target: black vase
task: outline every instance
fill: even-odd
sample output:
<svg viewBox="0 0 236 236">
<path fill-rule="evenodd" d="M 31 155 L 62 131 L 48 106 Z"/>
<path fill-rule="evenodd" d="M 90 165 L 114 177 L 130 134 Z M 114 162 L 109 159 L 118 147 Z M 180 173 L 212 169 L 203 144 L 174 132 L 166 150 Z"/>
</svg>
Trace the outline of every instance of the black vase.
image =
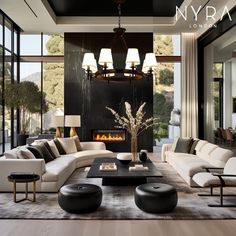
<svg viewBox="0 0 236 236">
<path fill-rule="evenodd" d="M 148 157 L 147 158 L 147 153 L 145 152 L 140 152 L 139 155 L 139 160 L 142 162 L 146 162 L 146 161 Z"/>
<path fill-rule="evenodd" d="M 20 146 L 26 145 L 26 141 L 29 136 L 28 134 L 18 134 L 17 139 L 17 145 Z"/>
</svg>

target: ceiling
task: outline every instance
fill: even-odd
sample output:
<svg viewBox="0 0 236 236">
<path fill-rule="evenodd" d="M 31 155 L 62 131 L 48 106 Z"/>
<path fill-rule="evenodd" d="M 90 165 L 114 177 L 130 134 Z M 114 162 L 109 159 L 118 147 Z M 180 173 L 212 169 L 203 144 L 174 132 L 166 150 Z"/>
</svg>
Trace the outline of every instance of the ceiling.
<svg viewBox="0 0 236 236">
<path fill-rule="evenodd" d="M 47 0 L 49 3 L 56 16 L 112 16 L 117 15 L 117 4 L 112 0 L 97 0 L 93 1 L 83 0 Z M 139 16 L 144 17 L 142 16 L 163 17 L 173 17 L 175 14 L 176 6 L 180 7 L 184 0 L 148 0 L 144 1 L 142 0 L 127 0 L 121 5 L 122 11 L 122 16 Z"/>
<path fill-rule="evenodd" d="M 0 0 L 1 10 L 5 12 L 25 33 L 38 33 L 42 32 L 47 33 L 82 32 L 107 32 L 112 33 L 114 27 L 117 27 L 118 23 L 116 5 L 113 0 Z M 145 0 L 127 0 L 122 6 L 121 26 L 126 28 L 126 32 L 144 32 L 162 34 L 179 34 L 182 32 L 195 32 L 197 37 L 209 29 L 208 25 L 219 21 L 223 10 L 226 5 L 230 11 L 235 5 L 235 0 Z M 216 10 L 215 20 L 211 18 L 206 22 L 206 6 L 213 6 Z M 176 4 L 184 13 L 187 8 L 188 18 L 187 22 L 180 14 L 176 14 Z M 192 10 L 192 6 L 197 11 L 199 7 L 203 8 L 199 13 L 196 23 Z M 204 27 L 197 26 L 202 24 Z M 192 27 L 196 24 L 196 27 Z"/>
</svg>

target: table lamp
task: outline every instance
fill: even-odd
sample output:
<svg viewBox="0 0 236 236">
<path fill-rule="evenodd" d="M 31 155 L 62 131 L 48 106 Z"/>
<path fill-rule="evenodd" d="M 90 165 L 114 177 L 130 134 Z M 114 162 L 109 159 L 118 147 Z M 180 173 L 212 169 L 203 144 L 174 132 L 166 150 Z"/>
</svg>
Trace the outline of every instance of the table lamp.
<svg viewBox="0 0 236 236">
<path fill-rule="evenodd" d="M 65 126 L 67 127 L 71 127 L 70 132 L 70 137 L 76 136 L 77 134 L 76 129 L 75 131 L 75 127 L 80 127 L 81 125 L 81 119 L 80 115 L 66 115 L 65 118 Z"/>
<path fill-rule="evenodd" d="M 64 127 L 64 116 L 54 115 L 52 118 L 52 126 L 56 127 L 56 138 L 60 138 L 62 137 L 61 132 L 61 131 L 60 127 Z"/>
</svg>

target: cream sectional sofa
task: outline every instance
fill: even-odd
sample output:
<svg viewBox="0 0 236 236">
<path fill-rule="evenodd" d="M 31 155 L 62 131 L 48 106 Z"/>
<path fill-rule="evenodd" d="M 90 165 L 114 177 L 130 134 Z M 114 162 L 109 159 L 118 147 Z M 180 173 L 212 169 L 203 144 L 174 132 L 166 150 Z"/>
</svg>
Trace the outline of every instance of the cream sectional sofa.
<svg viewBox="0 0 236 236">
<path fill-rule="evenodd" d="M 75 170 L 77 168 L 91 165 L 91 164 L 95 158 L 104 157 L 114 157 L 114 153 L 106 149 L 106 145 L 102 142 L 81 142 L 82 151 L 79 151 L 71 154 L 61 155 L 54 160 L 47 163 L 45 163 L 44 159 L 8 159 L 4 156 L 0 158 L 0 192 L 7 192 L 12 191 L 12 183 L 8 182 L 7 176 L 12 172 L 19 172 L 23 171 L 29 172 L 33 172 L 39 175 L 41 179 L 37 183 L 37 192 L 57 192 L 60 188 Z M 25 187 L 24 184 L 17 184 L 17 191 L 24 191 Z"/>
<path fill-rule="evenodd" d="M 171 165 L 190 186 L 199 186 L 191 179 L 196 173 L 204 171 L 204 167 L 224 167 L 228 159 L 233 156 L 233 152 L 229 150 L 221 148 L 218 146 L 210 143 L 204 140 L 199 140 L 195 148 L 196 155 L 192 154 L 184 153 L 178 153 L 173 151 L 173 144 L 164 144 L 162 148 L 162 161 L 167 162 Z"/>
</svg>

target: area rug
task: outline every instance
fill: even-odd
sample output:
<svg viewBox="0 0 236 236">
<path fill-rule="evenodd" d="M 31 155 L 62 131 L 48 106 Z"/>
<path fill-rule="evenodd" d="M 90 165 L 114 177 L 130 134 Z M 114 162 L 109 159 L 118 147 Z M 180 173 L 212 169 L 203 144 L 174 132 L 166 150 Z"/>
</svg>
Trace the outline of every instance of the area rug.
<svg viewBox="0 0 236 236">
<path fill-rule="evenodd" d="M 163 174 L 164 178 L 152 178 L 147 181 L 152 182 L 159 182 L 173 185 L 178 190 L 178 204 L 173 212 L 162 214 L 155 214 L 145 213 L 136 206 L 134 200 L 134 187 L 130 186 L 101 186 L 101 179 L 87 179 L 86 177 L 87 173 L 84 168 L 77 169 L 68 180 L 66 184 L 75 183 L 91 183 L 96 184 L 102 187 L 103 197 L 101 207 L 96 211 L 92 213 L 80 214 L 70 214 L 61 209 L 57 201 L 57 193 L 37 193 L 37 201 L 34 203 L 27 201 L 19 203 L 14 203 L 12 197 L 12 193 L 0 193 L 0 218 L 3 219 L 104 219 L 153 219 L 178 219 L 176 220 L 185 219 L 236 219 L 236 208 L 211 208 L 206 205 L 209 203 L 218 203 L 218 197 L 200 197 L 196 194 L 204 190 L 197 188 L 190 188 L 170 165 L 166 163 L 156 163 L 157 167 Z M 236 197 L 232 198 L 227 198 L 227 203 L 232 203 L 236 204 Z M 20 194 L 16 197 L 21 197 Z M 234 191 L 236 189 L 230 189 Z"/>
</svg>

